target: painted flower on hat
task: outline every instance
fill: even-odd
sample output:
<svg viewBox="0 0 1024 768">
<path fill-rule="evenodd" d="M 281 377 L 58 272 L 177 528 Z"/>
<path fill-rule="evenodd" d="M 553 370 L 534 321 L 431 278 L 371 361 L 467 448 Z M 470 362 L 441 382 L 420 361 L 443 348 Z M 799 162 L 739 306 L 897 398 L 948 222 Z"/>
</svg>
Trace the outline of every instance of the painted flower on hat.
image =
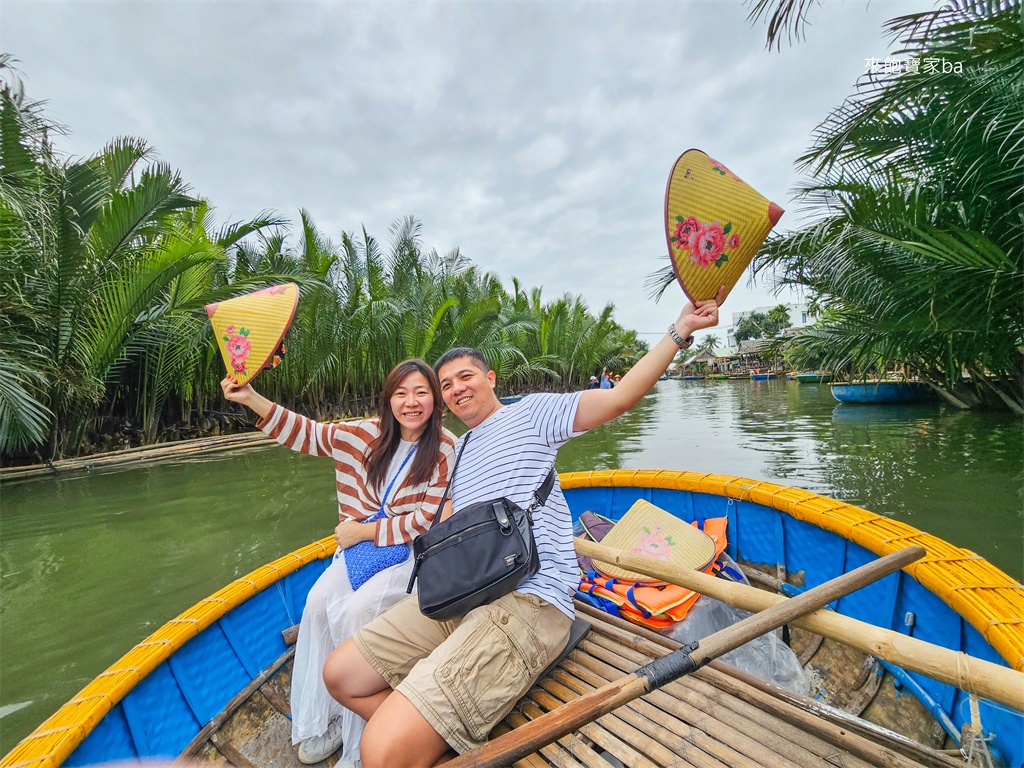
<svg viewBox="0 0 1024 768">
<path fill-rule="evenodd" d="M 251 355 L 252 343 L 248 337 L 249 331 L 241 326 L 236 334 L 229 336 L 222 336 L 230 359 L 230 367 L 237 373 L 245 373 L 247 368 L 246 360 Z M 235 327 L 231 325 L 226 328 L 226 333 L 233 333 Z"/>
<path fill-rule="evenodd" d="M 676 217 L 678 222 L 676 228 L 672 241 L 676 243 L 677 247 L 686 250 L 690 250 L 694 248 L 703 229 L 703 224 L 694 216 L 690 216 L 684 220 L 682 217 Z"/>
<path fill-rule="evenodd" d="M 728 259 L 727 251 L 734 250 L 740 246 L 740 238 L 738 232 L 732 232 L 734 226 L 729 221 L 723 226 L 718 220 L 706 225 L 695 216 L 685 217 L 676 216 L 676 228 L 670 240 L 695 266 L 705 268 L 713 264 L 720 268 Z"/>
<path fill-rule="evenodd" d="M 732 172 L 723 164 L 709 158 L 713 170 L 723 176 L 727 175 L 737 182 L 742 183 L 742 179 Z"/>
<path fill-rule="evenodd" d="M 656 525 L 649 527 L 643 527 L 637 543 L 628 551 L 662 560 L 668 560 L 672 555 L 674 543 L 672 539 L 662 527 Z"/>
<path fill-rule="evenodd" d="M 721 223 L 716 221 L 711 224 L 702 231 L 698 237 L 696 245 L 691 254 L 690 258 L 693 263 L 705 267 L 715 262 L 722 254 L 725 248 L 725 237 Z"/>
<path fill-rule="evenodd" d="M 229 354 L 233 357 L 239 357 L 243 358 L 248 357 L 251 351 L 251 342 L 245 335 L 237 334 L 227 340 L 227 347 Z"/>
</svg>

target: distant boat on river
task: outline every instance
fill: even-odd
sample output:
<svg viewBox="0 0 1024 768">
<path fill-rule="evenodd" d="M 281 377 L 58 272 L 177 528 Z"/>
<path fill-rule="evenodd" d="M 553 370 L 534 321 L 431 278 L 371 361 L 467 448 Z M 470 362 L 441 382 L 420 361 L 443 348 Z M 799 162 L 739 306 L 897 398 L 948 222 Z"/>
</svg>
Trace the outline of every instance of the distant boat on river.
<svg viewBox="0 0 1024 768">
<path fill-rule="evenodd" d="M 832 373 L 810 372 L 799 372 L 791 375 L 793 379 L 802 384 L 817 384 L 828 383 L 832 381 Z"/>
<path fill-rule="evenodd" d="M 561 486 L 574 519 L 587 509 L 616 521 L 638 499 L 647 500 L 682 520 L 700 526 L 709 518 L 728 517 L 727 553 L 752 583 L 790 597 L 912 542 L 927 549 L 927 557 L 835 602 L 833 617 L 840 622 L 790 630 L 797 663 L 814 671 L 815 685 L 836 707 L 764 683 L 754 676 L 718 662 L 619 709 L 598 724 L 583 727 L 563 742 L 575 749 L 645 756 L 644 766 L 678 765 L 682 754 L 713 753 L 723 764 L 757 766 L 837 764 L 957 766 L 944 744 L 960 744 L 975 707 L 988 742 L 1008 766 L 1024 762 L 1024 711 L 1011 684 L 990 695 L 1016 705 L 969 701 L 973 681 L 1017 678 L 1011 667 L 1024 668 L 1024 631 L 1018 611 L 1024 588 L 986 560 L 906 524 L 802 489 L 725 475 L 657 470 L 562 473 Z M 325 569 L 336 547 L 328 536 L 239 578 L 160 628 L 101 674 L 4 757 L 0 768 L 75 766 L 179 757 L 190 765 L 300 768 L 290 741 L 289 689 L 296 616 L 301 616 L 307 591 Z M 592 626 L 582 643 L 523 698 L 497 731 L 518 728 L 543 710 L 644 665 L 680 644 L 579 602 L 577 610 Z M 524 764 L 569 765 L 562 748 L 553 745 Z M 898 652 L 905 666 L 928 671 L 911 673 L 890 661 Z M 612 724 L 615 717 L 634 724 L 628 729 Z"/>
<path fill-rule="evenodd" d="M 516 396 L 509 396 L 499 397 L 499 402 L 506 405 L 514 403 L 519 401 L 523 399 L 524 395 L 518 395 Z"/>
<path fill-rule="evenodd" d="M 750 374 L 750 378 L 753 380 L 769 380 L 777 378 L 775 372 L 767 372 L 763 373 L 759 372 L 755 372 Z"/>
<path fill-rule="evenodd" d="M 900 381 L 869 381 L 865 382 L 841 383 L 831 383 L 831 390 L 835 399 L 844 403 L 869 403 L 874 404 L 920 402 L 934 398 L 935 393 L 929 385 L 922 382 Z"/>
</svg>

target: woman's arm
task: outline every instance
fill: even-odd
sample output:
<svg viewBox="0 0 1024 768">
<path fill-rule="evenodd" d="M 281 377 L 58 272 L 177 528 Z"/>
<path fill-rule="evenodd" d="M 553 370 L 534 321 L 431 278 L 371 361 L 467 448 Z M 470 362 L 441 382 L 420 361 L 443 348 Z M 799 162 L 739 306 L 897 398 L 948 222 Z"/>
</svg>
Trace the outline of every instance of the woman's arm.
<svg viewBox="0 0 1024 768">
<path fill-rule="evenodd" d="M 338 423 L 320 423 L 278 405 L 258 393 L 248 384 L 240 386 L 229 376 L 220 382 L 226 399 L 242 404 L 254 411 L 260 418 L 256 426 L 281 444 L 295 451 L 316 456 L 332 456 L 334 447 L 340 443 L 361 437 L 367 444 L 376 436 L 365 432 L 360 422 Z"/>
</svg>

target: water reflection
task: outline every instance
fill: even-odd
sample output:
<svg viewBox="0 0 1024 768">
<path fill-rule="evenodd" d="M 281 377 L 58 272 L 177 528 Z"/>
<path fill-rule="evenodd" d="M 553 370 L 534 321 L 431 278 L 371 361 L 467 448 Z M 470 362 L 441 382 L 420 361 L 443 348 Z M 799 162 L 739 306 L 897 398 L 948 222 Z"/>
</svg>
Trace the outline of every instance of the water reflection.
<svg viewBox="0 0 1024 768">
<path fill-rule="evenodd" d="M 88 681 L 163 622 L 236 577 L 314 539 L 329 535 L 337 518 L 331 462 L 270 447 L 121 471 L 8 485 L 2 488 L 0 533 L 0 754 L 5 752 Z M 1022 504 L 1024 496 L 1024 438 L 1019 420 L 998 415 L 957 412 L 938 405 L 854 406 L 835 402 L 827 386 L 776 381 L 663 381 L 630 413 L 567 444 L 559 454 L 558 469 L 663 468 L 730 474 L 802 486 L 903 520 L 983 555 L 1018 579 L 1024 571 Z"/>
</svg>

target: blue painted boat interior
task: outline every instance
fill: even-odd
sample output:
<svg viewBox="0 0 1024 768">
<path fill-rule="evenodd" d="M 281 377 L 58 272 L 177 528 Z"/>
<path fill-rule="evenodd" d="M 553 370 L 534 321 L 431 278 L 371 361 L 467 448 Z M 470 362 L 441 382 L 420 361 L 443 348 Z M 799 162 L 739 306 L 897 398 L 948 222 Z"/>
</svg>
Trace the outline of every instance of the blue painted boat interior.
<svg viewBox="0 0 1024 768">
<path fill-rule="evenodd" d="M 196 636 L 124 697 L 64 763 L 69 766 L 142 758 L 174 758 L 184 749 L 206 722 L 221 711 L 234 695 L 286 650 L 280 633 L 299 621 L 307 592 L 329 562 L 325 560 L 307 564 L 243 604 Z M 758 564 L 784 564 L 788 574 L 804 574 L 803 588 L 813 587 L 875 558 L 873 554 L 854 543 L 765 506 L 715 495 L 672 490 L 627 487 L 570 489 L 564 493 L 575 517 L 587 509 L 617 520 L 637 499 L 645 499 L 687 521 L 728 516 L 728 554 L 735 559 Z M 985 639 L 939 598 L 901 571 L 837 601 L 833 608 L 846 615 L 1007 666 Z M 981 707 L 983 728 L 994 736 L 993 742 L 1008 766 L 1024 766 L 1024 715 L 983 700 Z M 915 673 L 903 673 L 960 728 L 969 717 L 968 695 Z M 912 630 L 903 619 L 909 611 L 916 616 Z"/>
</svg>

